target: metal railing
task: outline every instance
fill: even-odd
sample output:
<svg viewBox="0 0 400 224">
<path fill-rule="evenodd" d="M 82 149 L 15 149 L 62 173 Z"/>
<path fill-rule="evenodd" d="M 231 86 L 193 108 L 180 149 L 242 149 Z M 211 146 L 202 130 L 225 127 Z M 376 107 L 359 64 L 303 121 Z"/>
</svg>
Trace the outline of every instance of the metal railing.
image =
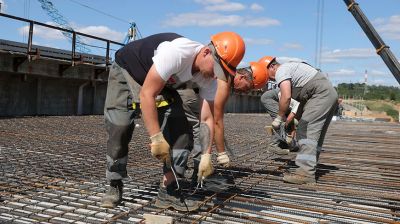
<svg viewBox="0 0 400 224">
<path fill-rule="evenodd" d="M 97 40 L 106 42 L 106 66 L 110 64 L 110 45 L 113 44 L 124 46 L 125 44 L 95 36 L 83 33 L 70 30 L 64 28 L 51 25 L 19 17 L 7 14 L 1 13 L 0 12 L 0 16 L 29 23 L 29 32 L 28 36 L 27 51 L 28 58 L 30 59 L 29 55 L 32 53 L 33 29 L 35 24 L 36 25 L 58 30 L 64 32 L 68 32 L 72 34 L 71 59 L 72 65 L 74 65 L 76 58 L 76 39 L 77 35 L 78 35 L 90 38 Z"/>
</svg>

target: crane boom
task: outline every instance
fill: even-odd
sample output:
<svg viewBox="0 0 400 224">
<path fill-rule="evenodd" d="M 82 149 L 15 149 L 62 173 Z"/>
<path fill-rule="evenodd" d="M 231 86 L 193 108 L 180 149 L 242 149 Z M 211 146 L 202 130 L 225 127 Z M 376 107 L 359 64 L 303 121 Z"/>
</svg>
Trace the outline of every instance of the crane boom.
<svg viewBox="0 0 400 224">
<path fill-rule="evenodd" d="M 399 62 L 391 51 L 388 45 L 386 45 L 362 11 L 358 5 L 354 0 L 344 0 L 345 4 L 347 5 L 348 9 L 353 15 L 356 20 L 363 30 L 371 42 L 374 46 L 378 55 L 380 55 L 383 60 L 396 79 L 400 85 L 400 64 Z"/>
<path fill-rule="evenodd" d="M 52 18 L 53 21 L 63 28 L 69 30 L 74 31 L 72 27 L 70 26 L 68 22 L 59 12 L 54 6 L 52 2 L 48 0 L 37 0 L 41 3 L 41 8 L 46 11 L 48 15 Z M 81 43 L 83 43 L 80 37 L 78 35 L 76 38 L 76 48 L 79 52 L 86 53 L 90 52 L 89 48 L 88 48 Z M 68 38 L 71 42 L 72 38 L 72 33 L 62 31 L 62 34 Z"/>
<path fill-rule="evenodd" d="M 131 24 L 130 22 L 130 29 L 129 27 L 128 32 L 123 42 L 125 44 L 127 44 L 132 41 L 136 40 L 137 32 L 136 27 L 136 23 L 132 22 Z"/>
</svg>

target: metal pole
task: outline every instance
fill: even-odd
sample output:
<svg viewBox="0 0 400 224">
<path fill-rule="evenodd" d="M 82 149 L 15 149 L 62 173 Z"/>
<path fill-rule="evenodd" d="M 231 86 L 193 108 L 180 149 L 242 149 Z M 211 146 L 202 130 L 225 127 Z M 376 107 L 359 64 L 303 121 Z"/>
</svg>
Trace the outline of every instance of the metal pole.
<svg viewBox="0 0 400 224">
<path fill-rule="evenodd" d="M 33 32 L 33 28 L 34 24 L 33 21 L 30 21 L 28 38 L 28 46 L 27 53 L 29 62 L 31 58 L 30 56 L 31 50 L 32 52 L 32 48 Z"/>
<path fill-rule="evenodd" d="M 390 47 L 386 45 L 362 11 L 358 5 L 354 0 L 344 0 L 345 4 L 347 5 L 348 9 L 352 14 L 367 36 L 376 49 L 376 53 L 381 56 L 381 57 L 400 85 L 400 64 L 399 62 L 389 48 Z"/>
<path fill-rule="evenodd" d="M 110 48 L 110 42 L 108 39 L 107 43 L 106 56 L 106 68 L 109 64 L 110 58 L 109 60 L 110 56 L 109 58 Z"/>
<path fill-rule="evenodd" d="M 72 41 L 72 56 L 71 54 L 72 59 L 71 57 L 72 62 L 72 66 L 74 66 L 75 62 L 74 64 L 75 59 L 75 55 L 76 39 L 76 34 L 77 33 L 73 32 Z"/>
</svg>

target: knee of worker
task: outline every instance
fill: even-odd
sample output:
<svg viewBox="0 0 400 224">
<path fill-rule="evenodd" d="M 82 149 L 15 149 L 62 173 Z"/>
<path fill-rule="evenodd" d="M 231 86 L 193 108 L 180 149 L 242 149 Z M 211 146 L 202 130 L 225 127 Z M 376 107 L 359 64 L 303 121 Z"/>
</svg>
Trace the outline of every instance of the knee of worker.
<svg viewBox="0 0 400 224">
<path fill-rule="evenodd" d="M 297 141 L 299 141 L 303 139 L 306 139 L 307 137 L 307 130 L 309 122 L 303 119 L 300 119 L 297 127 L 296 136 Z"/>
<path fill-rule="evenodd" d="M 172 152 L 172 158 L 174 169 L 179 176 L 182 177 L 183 177 L 187 167 L 188 156 L 189 156 L 190 151 L 186 149 L 174 149 Z"/>
<path fill-rule="evenodd" d="M 168 132 L 164 133 L 164 135 L 166 138 L 172 149 L 173 150 L 179 150 L 184 149 L 190 151 L 188 152 L 192 151 L 193 147 L 193 135 L 190 133 L 182 133 L 178 136 Z"/>
<path fill-rule="evenodd" d="M 106 119 L 105 123 L 106 125 L 106 129 L 108 134 L 107 147 L 107 155 L 111 157 L 113 160 L 118 159 L 123 157 L 127 155 L 128 153 L 128 147 L 130 140 L 131 140 L 134 128 L 134 123 L 127 125 L 119 126 L 121 125 L 116 125 L 112 123 L 108 120 Z"/>
<path fill-rule="evenodd" d="M 195 142 L 192 152 L 193 161 L 196 163 L 197 162 L 199 163 L 201 158 L 202 152 L 201 145 L 198 143 L 197 145 Z"/>
<path fill-rule="evenodd" d="M 134 127 L 134 115 L 135 111 L 134 110 L 122 109 L 117 108 L 113 107 L 114 108 L 105 108 L 104 111 L 104 118 L 106 122 L 106 125 L 109 124 L 120 126 L 126 126 L 133 125 Z"/>
<path fill-rule="evenodd" d="M 271 91 L 268 91 L 266 92 L 262 95 L 260 100 L 261 100 L 262 103 L 267 110 L 272 110 L 269 108 L 277 108 L 275 107 L 279 106 L 278 101 L 275 100 L 273 96 L 274 95 L 269 92 Z"/>
</svg>

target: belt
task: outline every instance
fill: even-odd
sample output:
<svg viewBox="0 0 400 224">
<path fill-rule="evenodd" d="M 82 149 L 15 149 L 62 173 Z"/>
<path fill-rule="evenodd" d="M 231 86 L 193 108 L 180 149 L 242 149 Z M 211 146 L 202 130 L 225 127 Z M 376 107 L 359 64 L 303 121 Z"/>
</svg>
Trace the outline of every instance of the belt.
<svg viewBox="0 0 400 224">
<path fill-rule="evenodd" d="M 174 101 L 174 99 L 172 99 L 168 100 L 156 101 L 155 105 L 158 109 L 159 108 L 171 105 Z M 128 106 L 134 110 L 138 109 L 136 108 L 141 108 L 141 107 L 140 103 L 132 103 L 132 106 Z"/>
</svg>

